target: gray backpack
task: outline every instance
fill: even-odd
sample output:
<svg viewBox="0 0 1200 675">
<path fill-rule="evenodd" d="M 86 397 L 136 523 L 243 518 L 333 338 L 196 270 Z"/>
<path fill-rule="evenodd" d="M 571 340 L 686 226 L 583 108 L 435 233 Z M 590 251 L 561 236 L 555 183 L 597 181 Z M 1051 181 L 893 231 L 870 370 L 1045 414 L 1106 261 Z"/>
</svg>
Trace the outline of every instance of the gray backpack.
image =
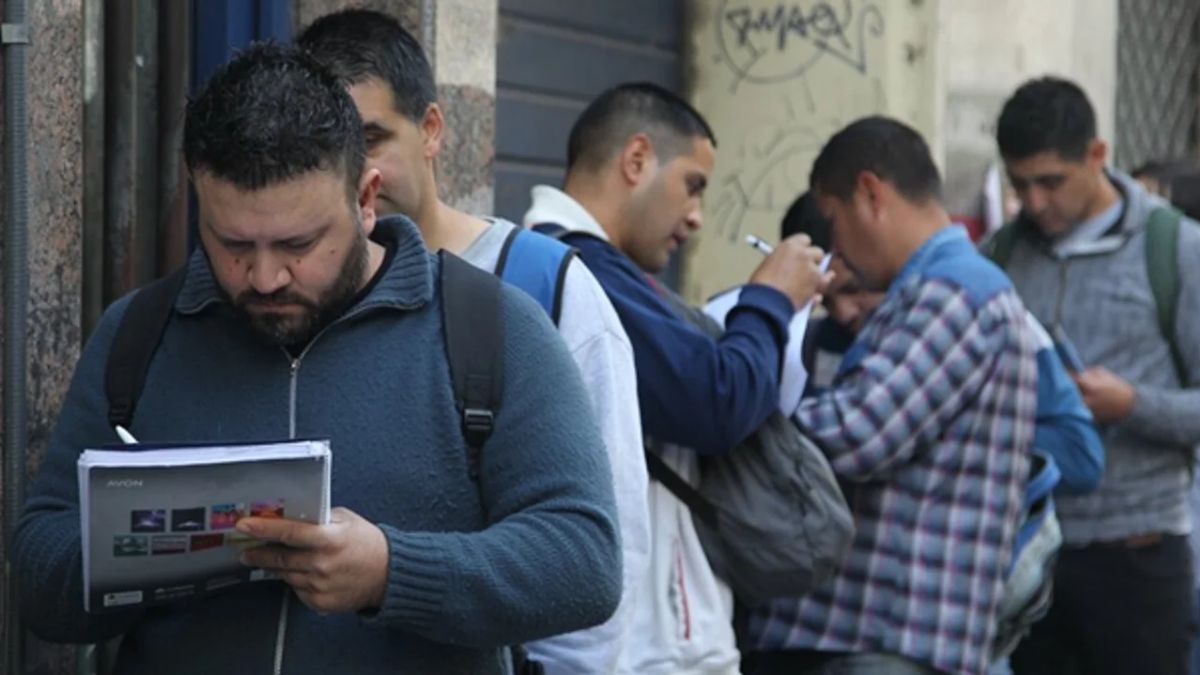
<svg viewBox="0 0 1200 675">
<path fill-rule="evenodd" d="M 853 517 L 825 456 L 791 420 L 776 411 L 761 428 L 727 454 L 702 460 L 700 486 L 693 487 L 666 464 L 653 449 L 645 452 L 650 475 L 690 508 L 699 537 L 713 571 L 730 585 L 738 599 L 748 605 L 759 605 L 773 598 L 803 595 L 831 577 L 845 559 L 854 537 Z M 671 292 L 661 288 L 663 296 L 681 316 L 707 334 L 717 337 L 723 331 L 715 321 Z"/>
</svg>

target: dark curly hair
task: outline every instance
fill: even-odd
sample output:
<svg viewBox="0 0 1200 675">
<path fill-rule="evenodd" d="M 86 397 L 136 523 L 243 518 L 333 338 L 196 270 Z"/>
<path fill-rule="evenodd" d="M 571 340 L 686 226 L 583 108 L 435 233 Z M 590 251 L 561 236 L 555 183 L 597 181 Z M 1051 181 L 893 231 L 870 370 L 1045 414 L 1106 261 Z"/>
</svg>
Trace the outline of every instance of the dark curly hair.
<svg viewBox="0 0 1200 675">
<path fill-rule="evenodd" d="M 187 104 L 184 131 L 184 156 L 190 172 L 208 172 L 245 190 L 255 190 L 283 182 L 316 170 L 342 172 L 351 195 L 355 195 L 365 162 L 365 144 L 361 120 L 353 101 L 337 79 L 302 49 L 269 42 L 254 44 L 216 71 L 198 95 Z"/>
</svg>

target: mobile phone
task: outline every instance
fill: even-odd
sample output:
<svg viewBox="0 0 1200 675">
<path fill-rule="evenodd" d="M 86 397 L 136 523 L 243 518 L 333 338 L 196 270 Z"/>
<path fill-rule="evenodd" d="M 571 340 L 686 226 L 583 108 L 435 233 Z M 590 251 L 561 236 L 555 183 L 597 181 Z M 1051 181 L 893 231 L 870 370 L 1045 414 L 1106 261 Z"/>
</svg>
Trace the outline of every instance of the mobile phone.
<svg viewBox="0 0 1200 675">
<path fill-rule="evenodd" d="M 1056 325 L 1053 329 L 1051 333 L 1054 343 L 1055 350 L 1067 368 L 1071 371 L 1077 373 L 1084 371 L 1086 368 L 1076 348 L 1060 325 Z"/>
</svg>

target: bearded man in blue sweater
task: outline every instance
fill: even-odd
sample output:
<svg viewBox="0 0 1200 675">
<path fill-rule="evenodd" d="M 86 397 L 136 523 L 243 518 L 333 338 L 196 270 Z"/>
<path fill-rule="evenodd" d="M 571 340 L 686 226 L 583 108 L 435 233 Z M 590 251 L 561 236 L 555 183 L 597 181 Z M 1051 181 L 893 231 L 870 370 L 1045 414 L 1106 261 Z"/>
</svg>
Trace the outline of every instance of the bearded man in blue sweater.
<svg viewBox="0 0 1200 675">
<path fill-rule="evenodd" d="M 273 571 L 283 580 L 239 586 L 187 603 L 93 615 L 83 611 L 79 502 L 74 463 L 83 449 L 118 441 L 107 420 L 103 370 L 129 297 L 109 308 L 85 350 L 16 535 L 14 556 L 24 618 L 35 633 L 54 642 L 96 642 L 123 635 L 115 669 L 121 673 L 509 673 L 508 646 L 599 624 L 613 612 L 620 592 L 621 564 L 609 468 L 578 371 L 541 309 L 517 290 L 500 289 L 500 405 L 473 478 L 444 348 L 439 272 L 444 259 L 428 255 L 415 225 L 405 218 L 375 219 L 379 172 L 365 169 L 362 122 L 345 88 L 306 54 L 291 47 L 253 47 L 218 72 L 186 111 L 185 157 L 198 196 L 201 249 L 193 254 L 166 330 L 150 365 L 131 431 L 144 442 L 223 442 L 328 437 L 334 450 L 331 523 L 321 526 L 286 520 L 244 519 L 237 529 L 273 544 L 247 552 L 246 564 Z"/>
</svg>

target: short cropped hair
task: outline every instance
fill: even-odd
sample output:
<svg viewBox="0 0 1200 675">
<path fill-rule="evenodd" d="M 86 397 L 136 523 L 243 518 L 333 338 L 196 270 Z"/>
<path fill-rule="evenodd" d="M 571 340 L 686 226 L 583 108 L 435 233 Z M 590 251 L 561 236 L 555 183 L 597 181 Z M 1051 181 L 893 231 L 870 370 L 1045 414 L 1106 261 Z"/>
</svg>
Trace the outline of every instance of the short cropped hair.
<svg viewBox="0 0 1200 675">
<path fill-rule="evenodd" d="M 831 249 L 831 223 L 820 211 L 816 203 L 816 199 L 810 191 L 805 191 L 795 200 L 786 213 L 781 223 L 781 239 L 798 234 L 808 235 L 814 245 L 826 250 Z"/>
<path fill-rule="evenodd" d="M 1047 151 L 1056 153 L 1064 160 L 1077 161 L 1084 159 L 1091 142 L 1098 135 L 1094 110 L 1083 90 L 1073 82 L 1056 77 L 1044 77 L 1027 82 L 1018 88 L 1004 105 L 997 123 L 997 141 L 1002 156 L 1009 160 L 1022 160 Z"/>
<path fill-rule="evenodd" d="M 319 170 L 343 173 L 351 195 L 356 193 L 366 159 L 362 123 L 353 101 L 338 80 L 301 49 L 272 43 L 259 43 L 249 47 L 215 72 L 197 96 L 186 105 L 183 146 L 186 165 L 193 174 L 202 170 L 246 190 L 257 190 Z"/>
<path fill-rule="evenodd" d="M 350 9 L 321 17 L 305 29 L 297 39 L 297 43 L 312 54 L 347 86 L 359 84 L 371 78 L 379 79 L 391 89 L 395 110 L 417 124 L 423 119 L 430 105 L 436 102 L 437 94 L 432 69 L 425 53 L 416 39 L 395 18 L 379 12 L 362 9 Z"/>
<path fill-rule="evenodd" d="M 569 136 L 567 154 L 567 169 L 596 170 L 612 157 L 632 135 L 644 133 L 649 137 L 659 161 L 664 163 L 690 150 L 693 139 L 704 138 L 716 145 L 715 134 L 703 116 L 684 100 L 663 88 L 652 83 L 636 82 L 622 84 L 607 90 L 589 104 L 574 124 Z"/>
<path fill-rule="evenodd" d="M 910 202 L 921 203 L 941 199 L 942 185 L 941 178 L 926 143 L 917 131 L 896 120 L 879 115 L 858 119 L 834 135 L 825 145 L 813 163 L 810 182 L 813 191 L 848 201 L 854 192 L 858 177 L 863 172 L 872 172 L 895 187 L 898 192 Z"/>
</svg>

